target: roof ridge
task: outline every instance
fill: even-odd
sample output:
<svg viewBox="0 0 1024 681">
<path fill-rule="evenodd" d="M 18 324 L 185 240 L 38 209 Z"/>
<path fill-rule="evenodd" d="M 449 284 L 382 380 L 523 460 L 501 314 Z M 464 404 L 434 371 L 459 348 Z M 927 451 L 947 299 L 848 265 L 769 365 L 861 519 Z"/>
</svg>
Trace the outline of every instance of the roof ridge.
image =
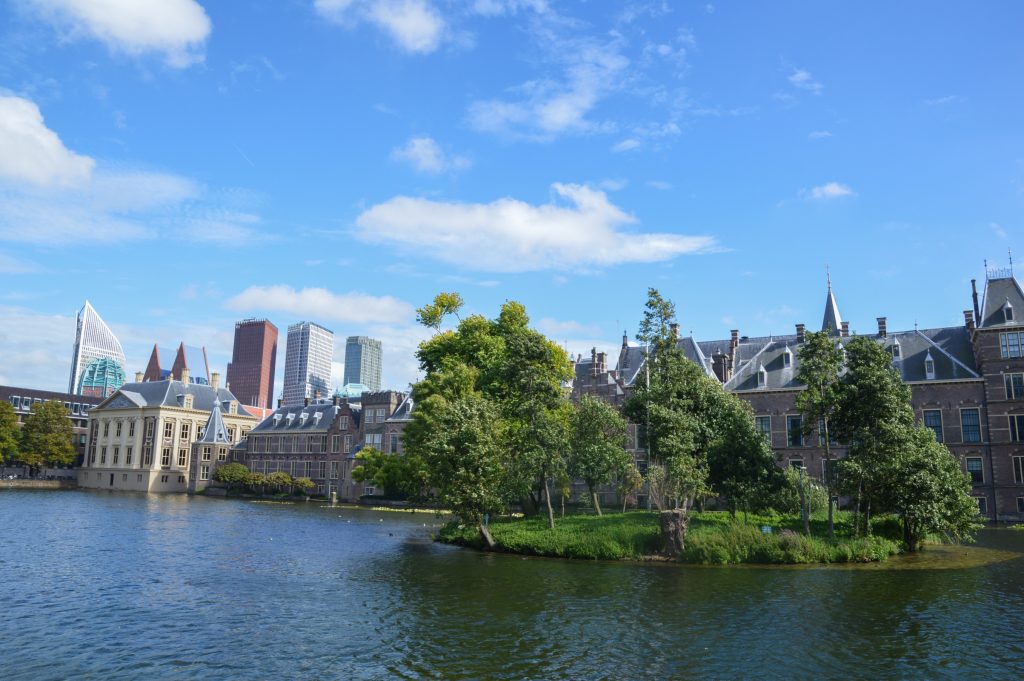
<svg viewBox="0 0 1024 681">
<path fill-rule="evenodd" d="M 939 350 L 944 355 L 957 365 L 966 370 L 974 377 L 981 377 L 975 371 L 968 367 L 951 354 L 944 349 L 921 331 L 917 329 L 916 333 L 927 341 L 932 346 Z"/>
</svg>

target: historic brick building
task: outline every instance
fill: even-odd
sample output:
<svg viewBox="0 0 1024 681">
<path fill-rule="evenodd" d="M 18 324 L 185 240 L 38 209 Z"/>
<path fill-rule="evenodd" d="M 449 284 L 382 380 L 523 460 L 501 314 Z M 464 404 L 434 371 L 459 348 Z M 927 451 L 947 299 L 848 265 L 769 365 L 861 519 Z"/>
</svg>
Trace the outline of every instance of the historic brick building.
<svg viewBox="0 0 1024 681">
<path fill-rule="evenodd" d="M 963 326 L 893 332 L 888 329 L 886 317 L 877 317 L 877 330 L 869 336 L 886 348 L 896 370 L 912 390 L 912 405 L 920 421 L 931 428 L 970 474 L 980 511 L 989 518 L 1001 520 L 1024 520 L 1024 327 L 1019 316 L 1024 308 L 1024 292 L 1009 270 L 989 270 L 981 302 L 973 280 L 972 307 L 964 311 Z M 747 338 L 734 329 L 729 340 L 698 341 L 692 337 L 680 338 L 679 348 L 727 389 L 751 403 L 758 426 L 769 440 L 780 466 L 799 466 L 820 479 L 824 474 L 823 450 L 817 432 L 808 438 L 802 434 L 802 419 L 794 400 L 803 386 L 795 380 L 799 365 L 799 349 L 804 340 L 805 324 L 796 324 L 792 335 Z M 590 358 L 582 357 L 576 362 L 575 392 L 593 394 L 620 406 L 637 380 L 643 380 L 644 349 L 628 343 L 624 336 L 616 368 L 609 369 L 603 353 L 593 352 Z M 846 343 L 850 337 L 849 323 L 842 320 L 830 282 L 821 329 L 830 329 L 838 343 Z M 646 454 L 631 437 L 635 457 L 642 463 Z M 843 446 L 832 447 L 837 457 L 846 454 Z"/>
<path fill-rule="evenodd" d="M 89 410 L 102 402 L 103 397 L 40 390 L 29 388 L 6 386 L 0 386 L 0 400 L 10 402 L 16 413 L 20 427 L 31 413 L 33 404 L 49 401 L 61 402 L 66 410 L 72 425 L 73 435 L 77 455 L 75 465 L 80 465 L 86 453 Z"/>
</svg>

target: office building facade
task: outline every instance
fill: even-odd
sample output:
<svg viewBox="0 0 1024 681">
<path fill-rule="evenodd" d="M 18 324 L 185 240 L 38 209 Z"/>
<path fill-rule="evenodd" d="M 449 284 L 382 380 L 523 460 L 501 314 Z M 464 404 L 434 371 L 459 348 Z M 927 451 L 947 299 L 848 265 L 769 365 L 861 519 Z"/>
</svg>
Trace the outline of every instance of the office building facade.
<svg viewBox="0 0 1024 681">
<path fill-rule="evenodd" d="M 236 323 L 235 329 L 232 359 L 227 368 L 227 384 L 231 391 L 243 404 L 263 408 L 271 408 L 274 403 L 274 384 L 278 338 L 278 328 L 266 319 L 248 319 Z"/>
<path fill-rule="evenodd" d="M 382 346 L 381 341 L 363 336 L 349 336 L 346 341 L 344 372 L 344 384 L 361 384 L 371 391 L 381 391 L 382 363 Z"/>
<path fill-rule="evenodd" d="M 98 397 L 107 397 L 120 384 L 111 386 L 116 380 L 117 373 L 106 360 L 113 362 L 121 371 L 120 376 L 123 383 L 123 373 L 126 362 L 122 346 L 116 337 L 87 300 L 77 316 L 77 327 L 69 382 L 68 393 L 78 395 L 84 394 L 82 381 L 87 373 L 94 378 L 99 374 L 104 380 L 97 383 L 104 393 Z M 96 381 L 85 387 L 90 389 L 91 396 L 96 396 Z"/>
<path fill-rule="evenodd" d="M 302 405 L 306 398 L 327 397 L 331 382 L 334 340 L 333 332 L 313 322 L 301 322 L 288 327 L 283 392 L 284 406 Z"/>
</svg>

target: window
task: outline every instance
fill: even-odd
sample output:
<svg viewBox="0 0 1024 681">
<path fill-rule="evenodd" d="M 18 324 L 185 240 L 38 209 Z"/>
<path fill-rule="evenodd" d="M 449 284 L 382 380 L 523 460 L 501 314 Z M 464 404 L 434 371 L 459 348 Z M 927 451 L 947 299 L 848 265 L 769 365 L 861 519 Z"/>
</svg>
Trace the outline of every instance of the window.
<svg viewBox="0 0 1024 681">
<path fill-rule="evenodd" d="M 314 453 L 319 451 L 316 446 L 318 443 L 318 436 L 312 435 L 307 437 L 306 449 L 307 453 Z"/>
<path fill-rule="evenodd" d="M 1012 322 L 1014 319 L 1014 313 L 1013 308 L 1007 300 L 1003 308 L 1005 322 Z"/>
<path fill-rule="evenodd" d="M 344 435 L 344 452 L 349 453 L 352 448 L 352 435 Z"/>
<path fill-rule="evenodd" d="M 792 355 L 788 347 L 783 354 L 783 366 L 787 368 L 791 366 L 792 362 Z"/>
<path fill-rule="evenodd" d="M 183 476 L 179 476 L 178 478 L 178 482 L 180 483 L 184 483 L 185 481 L 185 477 Z"/>
<path fill-rule="evenodd" d="M 161 460 L 161 466 L 166 467 L 170 467 L 170 448 L 165 447 L 162 451 Z"/>
<path fill-rule="evenodd" d="M 1024 414 L 1012 414 L 1008 416 L 1011 441 L 1018 442 L 1024 441 Z"/>
<path fill-rule="evenodd" d="M 209 474 L 210 468 L 207 464 L 200 467 L 200 474 L 199 479 L 204 481 L 209 479 Z"/>
<path fill-rule="evenodd" d="M 212 448 L 209 446 L 204 446 L 202 449 L 202 461 L 210 461 L 212 457 Z"/>
<path fill-rule="evenodd" d="M 984 482 L 984 473 L 982 461 L 981 457 L 968 457 L 965 459 L 966 469 L 970 476 L 972 484 L 980 484 Z"/>
<path fill-rule="evenodd" d="M 399 448 L 399 439 L 397 434 L 392 433 L 389 437 L 390 442 L 389 445 L 389 453 L 397 453 Z"/>
<path fill-rule="evenodd" d="M 106 457 L 107 447 L 103 446 L 101 449 L 100 463 L 104 465 L 106 461 Z"/>
<path fill-rule="evenodd" d="M 1008 333 L 999 333 L 1000 343 L 1001 358 L 1017 358 L 1021 357 L 1021 351 L 1020 334 L 1017 332 L 1012 332 Z"/>
<path fill-rule="evenodd" d="M 374 496 L 375 494 L 375 488 L 372 486 L 365 486 L 364 489 L 363 494 L 366 496 Z"/>
<path fill-rule="evenodd" d="M 108 420 L 107 422 L 104 422 L 104 430 L 103 434 L 105 438 L 109 436 L 109 428 L 110 424 Z"/>
<path fill-rule="evenodd" d="M 154 432 L 155 420 L 149 419 L 146 424 L 145 435 L 147 439 L 152 437 Z"/>
<path fill-rule="evenodd" d="M 787 416 L 787 429 L 788 445 L 791 447 L 800 447 L 804 445 L 802 427 L 802 416 Z"/>
<path fill-rule="evenodd" d="M 72 414 L 75 415 L 79 415 L 82 413 L 81 408 L 81 404 L 79 403 L 73 403 L 72 406 Z M 14 399 L 13 397 L 12 400 Z"/>
<path fill-rule="evenodd" d="M 227 429 L 228 438 L 230 442 L 234 442 L 235 440 L 235 427 L 230 425 Z"/>
<path fill-rule="evenodd" d="M 937 442 L 943 443 L 942 421 L 941 410 L 935 409 L 930 410 L 923 410 L 923 422 L 925 426 L 933 431 Z"/>
<path fill-rule="evenodd" d="M 141 483 L 143 480 L 143 476 L 142 474 L 138 474 L 137 477 L 137 482 Z"/>
<path fill-rule="evenodd" d="M 130 446 L 126 448 L 125 464 L 131 467 L 133 459 L 133 448 Z"/>
<path fill-rule="evenodd" d="M 339 453 L 341 446 L 341 435 L 332 435 L 331 450 L 334 453 Z"/>
<path fill-rule="evenodd" d="M 218 453 L 217 460 L 222 462 L 227 460 L 227 452 L 225 448 L 219 448 Z"/>
<path fill-rule="evenodd" d="M 129 424 L 128 435 L 129 439 L 134 437 L 135 429 L 135 421 L 130 421 Z"/>
<path fill-rule="evenodd" d="M 375 448 L 380 450 L 382 446 L 382 434 L 378 433 L 374 434 L 366 434 L 365 446 Z"/>
<path fill-rule="evenodd" d="M 18 409 L 20 404 L 20 400 L 19 396 L 11 396 L 10 401 L 12 405 L 15 409 Z"/>
<path fill-rule="evenodd" d="M 308 461 L 304 461 L 304 477 L 311 477 L 312 471 L 312 462 Z"/>
<path fill-rule="evenodd" d="M 982 515 L 988 515 L 987 510 L 987 497 L 975 497 L 976 501 L 977 500 L 979 512 Z"/>
<path fill-rule="evenodd" d="M 755 423 L 757 431 L 762 435 L 767 443 L 771 445 L 771 416 L 755 416 Z"/>
<path fill-rule="evenodd" d="M 1008 373 L 1004 375 L 1005 396 L 1007 400 L 1015 400 L 1024 399 L 1024 373 Z"/>
<path fill-rule="evenodd" d="M 976 408 L 961 409 L 961 419 L 962 441 L 966 443 L 977 443 L 981 442 L 980 420 L 980 410 Z"/>
<path fill-rule="evenodd" d="M 347 430 L 348 428 L 348 416 L 347 415 L 341 417 L 339 426 L 340 430 Z"/>
<path fill-rule="evenodd" d="M 1020 456 L 1014 456 L 1012 459 L 1012 463 L 1014 482 L 1017 484 L 1024 484 L 1024 457 Z"/>
<path fill-rule="evenodd" d="M 320 448 L 318 451 L 325 453 L 329 452 L 327 446 L 328 444 L 328 437 L 326 434 L 320 436 Z"/>
<path fill-rule="evenodd" d="M 115 433 L 115 437 L 121 437 L 122 431 L 122 423 L 123 422 L 119 421 L 116 424 Z"/>
<path fill-rule="evenodd" d="M 332 461 L 330 467 L 330 479 L 337 479 L 339 472 L 339 462 L 335 461 Z"/>
<path fill-rule="evenodd" d="M 173 422 L 167 421 L 164 426 L 164 439 L 171 439 L 173 436 Z"/>
<path fill-rule="evenodd" d="M 29 397 L 21 397 L 21 410 L 31 410 L 32 399 Z"/>
<path fill-rule="evenodd" d="M 805 469 L 804 463 L 804 459 L 798 459 L 794 458 L 789 460 L 790 467 L 794 469 L 803 470 Z"/>
<path fill-rule="evenodd" d="M 191 428 L 191 424 L 187 423 L 181 423 L 180 438 L 182 442 L 188 442 L 190 438 Z"/>
<path fill-rule="evenodd" d="M 818 446 L 824 446 L 825 442 L 825 435 L 826 426 L 824 418 L 820 418 L 818 421 Z M 829 437 L 829 444 L 833 446 L 837 446 L 838 442 L 832 432 L 830 430 Z"/>
<path fill-rule="evenodd" d="M 117 466 L 119 459 L 119 447 L 114 446 L 112 450 L 112 464 Z"/>
<path fill-rule="evenodd" d="M 826 460 L 822 460 L 822 482 L 832 488 L 836 487 L 838 482 L 837 467 L 836 468 L 837 461 L 825 459 Z"/>
<path fill-rule="evenodd" d="M 322 479 L 326 477 L 327 472 L 326 461 L 319 461 L 319 473 L 318 477 Z"/>
<path fill-rule="evenodd" d="M 122 481 L 126 482 L 128 477 L 127 474 L 123 474 L 122 477 Z"/>
<path fill-rule="evenodd" d="M 178 455 L 177 463 L 178 467 L 184 467 L 187 465 L 188 453 L 188 449 L 180 449 Z"/>
<path fill-rule="evenodd" d="M 162 475 L 160 479 L 160 482 L 163 483 L 167 483 L 168 481 L 168 476 L 166 475 Z"/>
<path fill-rule="evenodd" d="M 1024 497 L 1016 497 L 1017 513 L 1024 513 Z"/>
<path fill-rule="evenodd" d="M 935 364 L 933 359 L 929 353 L 925 360 L 925 371 L 927 380 L 932 380 L 936 378 L 935 368 Z"/>
</svg>

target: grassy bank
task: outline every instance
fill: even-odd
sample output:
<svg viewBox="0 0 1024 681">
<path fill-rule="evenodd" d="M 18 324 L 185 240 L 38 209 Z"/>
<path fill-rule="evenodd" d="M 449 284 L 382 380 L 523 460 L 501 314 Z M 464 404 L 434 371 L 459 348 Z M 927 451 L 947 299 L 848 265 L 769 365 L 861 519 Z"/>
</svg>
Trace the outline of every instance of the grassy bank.
<svg viewBox="0 0 1024 681">
<path fill-rule="evenodd" d="M 799 534 L 800 518 L 795 516 L 749 516 L 745 522 L 741 514 L 733 519 L 727 512 L 693 513 L 684 554 L 679 558 L 680 562 L 703 564 L 795 564 L 880 561 L 901 551 L 901 544 L 890 536 L 891 524 L 882 519 L 872 525 L 878 533 L 870 538 L 849 537 L 849 519 L 842 514 L 838 517 L 836 539 L 828 540 L 824 518 L 815 518 L 812 538 Z M 615 560 L 643 560 L 657 555 L 661 549 L 658 514 L 641 512 L 623 514 L 577 515 L 558 520 L 554 530 L 549 529 L 546 518 L 504 519 L 491 522 L 490 530 L 499 550 L 517 554 L 582 559 Z M 476 528 L 452 522 L 443 527 L 438 537 L 441 542 L 478 548 L 483 546 Z M 762 533 L 762 526 L 772 527 L 771 533 Z"/>
</svg>

